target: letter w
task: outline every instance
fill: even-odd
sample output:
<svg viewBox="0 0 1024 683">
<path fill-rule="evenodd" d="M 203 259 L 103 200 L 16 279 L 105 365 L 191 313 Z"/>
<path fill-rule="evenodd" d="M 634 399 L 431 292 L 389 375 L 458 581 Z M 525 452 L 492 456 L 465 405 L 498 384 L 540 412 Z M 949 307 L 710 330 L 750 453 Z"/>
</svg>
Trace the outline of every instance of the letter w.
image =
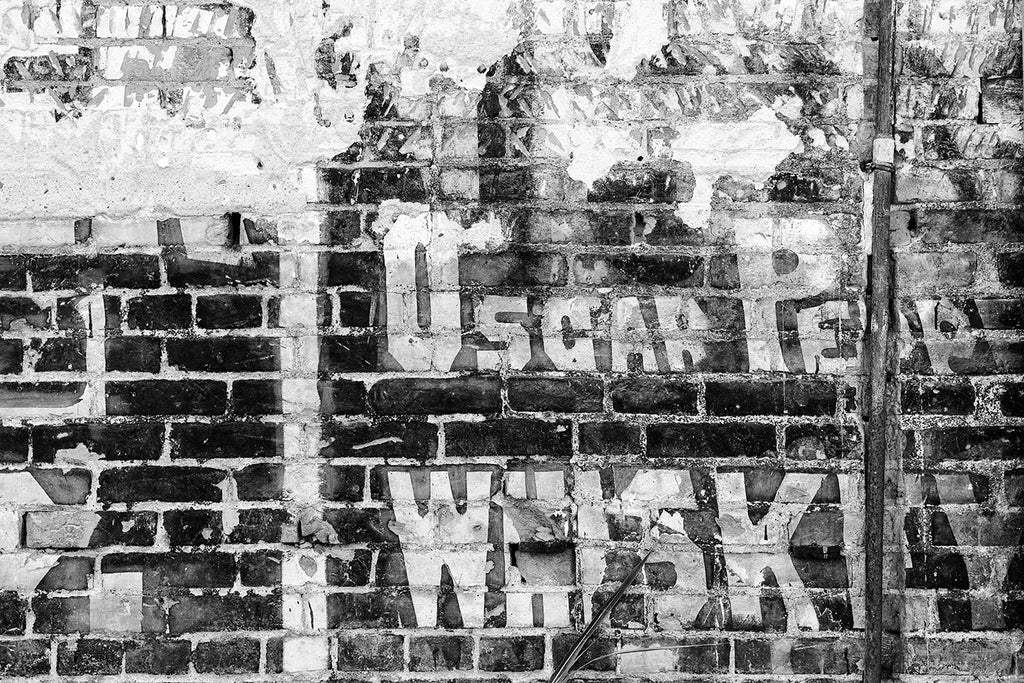
<svg viewBox="0 0 1024 683">
<path fill-rule="evenodd" d="M 395 522 L 391 528 L 400 539 L 418 627 L 435 627 L 437 622 L 437 602 L 442 566 L 447 566 L 453 582 L 464 625 L 470 627 L 483 627 L 486 566 L 487 560 L 491 473 L 486 471 L 467 472 L 467 504 L 464 512 L 458 513 L 448 472 L 430 472 L 430 491 L 425 514 L 421 514 L 414 494 L 411 474 L 407 472 L 388 472 Z"/>
</svg>

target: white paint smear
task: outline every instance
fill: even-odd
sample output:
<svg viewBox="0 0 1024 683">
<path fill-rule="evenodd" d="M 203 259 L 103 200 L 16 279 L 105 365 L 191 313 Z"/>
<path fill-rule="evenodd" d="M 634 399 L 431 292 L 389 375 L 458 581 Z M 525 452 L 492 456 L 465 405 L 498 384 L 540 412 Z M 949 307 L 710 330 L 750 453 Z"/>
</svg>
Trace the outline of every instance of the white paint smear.
<svg viewBox="0 0 1024 683">
<path fill-rule="evenodd" d="M 661 49 L 668 41 L 668 28 L 662 0 L 627 0 L 626 2 L 616 3 L 613 24 L 613 35 L 610 49 L 606 57 L 605 69 L 607 73 L 623 80 L 630 80 L 635 76 L 636 68 L 643 59 L 659 53 Z"/>
<path fill-rule="evenodd" d="M 671 145 L 672 159 L 690 164 L 695 176 L 694 194 L 690 202 L 680 205 L 676 213 L 684 221 L 692 225 L 706 226 L 710 219 L 713 184 L 721 177 L 730 175 L 733 179 L 750 182 L 759 187 L 773 174 L 776 167 L 788 156 L 803 149 L 803 144 L 799 137 L 791 133 L 784 122 L 777 118 L 773 110 L 763 106 L 744 121 L 702 121 L 680 127 L 676 138 Z"/>
<path fill-rule="evenodd" d="M 488 67 L 517 45 L 522 20 L 508 15 L 513 0 L 347 0 L 333 3 L 325 15 L 321 0 L 236 0 L 235 4 L 253 9 L 256 65 L 249 74 L 263 103 L 235 102 L 225 116 L 199 108 L 188 121 L 170 117 L 155 98 L 111 88 L 103 102 L 88 105 L 79 119 L 53 120 L 54 101 L 48 95 L 0 94 L 0 173 L 6 217 L 109 215 L 122 217 L 144 209 L 162 215 L 217 215 L 226 209 L 273 214 L 300 212 L 311 198 L 304 191 L 299 167 L 336 156 L 358 140 L 366 103 L 365 74 L 372 62 L 405 72 L 400 81 L 414 93 L 427 86 L 431 77 L 443 73 L 464 87 L 473 109 L 484 79 L 478 67 Z M 22 0 L 0 0 L 0 56 L 78 51 L 70 1 L 62 4 L 63 25 L 57 26 L 47 10 L 30 30 L 22 19 Z M 335 89 L 316 76 L 315 54 L 322 40 L 340 32 L 351 25 L 350 48 L 358 55 L 360 80 L 356 87 Z M 421 50 L 415 64 L 402 63 L 405 35 L 418 35 Z M 39 0 L 40 7 L 56 8 L 55 0 Z"/>
<path fill-rule="evenodd" d="M 503 55 L 510 53 L 519 41 L 519 28 L 511 12 L 512 0 L 375 0 L 347 0 L 332 4 L 331 12 L 363 19 L 366 27 L 367 43 L 366 56 L 373 60 L 391 60 L 404 51 L 406 38 L 418 39 L 417 62 L 401 72 L 403 94 L 415 96 L 429 92 L 429 79 L 441 75 L 462 87 L 480 91 L 485 86 L 485 70 Z"/>
<path fill-rule="evenodd" d="M 696 176 L 716 177 L 729 175 L 736 179 L 761 184 L 773 173 L 778 164 L 790 154 L 803 148 L 800 138 L 790 132 L 784 122 L 778 119 L 773 110 L 763 106 L 744 121 L 701 121 L 678 128 L 678 136 L 671 146 L 673 159 L 690 163 Z"/>
<path fill-rule="evenodd" d="M 569 140 L 572 146 L 570 151 L 572 160 L 566 171 L 570 177 L 585 184 L 589 188 L 596 181 L 607 174 L 615 164 L 621 161 L 636 159 L 643 151 L 638 140 L 630 136 L 629 132 L 606 125 L 581 125 L 573 128 L 569 134 Z"/>
</svg>

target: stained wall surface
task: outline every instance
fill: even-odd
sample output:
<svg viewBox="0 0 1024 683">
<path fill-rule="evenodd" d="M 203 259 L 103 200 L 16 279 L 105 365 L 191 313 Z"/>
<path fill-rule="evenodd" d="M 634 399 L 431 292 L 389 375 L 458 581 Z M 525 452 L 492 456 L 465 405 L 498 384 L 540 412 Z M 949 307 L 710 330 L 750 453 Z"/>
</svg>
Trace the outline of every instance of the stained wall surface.
<svg viewBox="0 0 1024 683">
<path fill-rule="evenodd" d="M 1024 511 L 1021 390 L 1024 264 L 1022 255 L 1021 132 L 1021 8 L 1006 4 L 927 6 L 910 3 L 903 7 L 897 22 L 897 173 L 893 231 L 899 327 L 902 441 L 896 466 L 903 469 L 895 525 L 901 525 L 903 581 L 889 586 L 899 598 L 905 673 L 915 680 L 1000 677 L 1024 674 L 1021 630 L 1024 626 Z"/>
<path fill-rule="evenodd" d="M 39 680 L 546 681 L 585 625 L 649 548 L 645 569 L 583 660 L 586 680 L 859 680 L 864 669 L 866 357 L 878 9 L 860 0 L 689 2 L 678 0 L 382 0 L 148 4 L 134 0 L 0 0 L 0 676 Z M 1023 416 L 1020 9 L 1014 4 L 910 0 L 897 6 L 897 167 L 892 222 L 901 442 L 889 453 L 886 524 L 885 677 L 925 681 L 1024 675 Z"/>
</svg>

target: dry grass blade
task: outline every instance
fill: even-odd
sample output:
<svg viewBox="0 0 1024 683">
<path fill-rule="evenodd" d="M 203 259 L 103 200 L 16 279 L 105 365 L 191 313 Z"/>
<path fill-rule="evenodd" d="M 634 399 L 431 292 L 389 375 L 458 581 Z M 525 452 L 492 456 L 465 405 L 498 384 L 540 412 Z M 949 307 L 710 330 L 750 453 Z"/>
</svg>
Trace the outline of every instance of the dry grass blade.
<svg viewBox="0 0 1024 683">
<path fill-rule="evenodd" d="M 548 683 L 566 683 L 580 657 L 596 636 L 602 622 L 621 601 L 644 567 L 645 563 L 653 550 L 648 550 L 626 576 L 616 590 L 582 631 L 579 638 L 564 660 L 554 671 L 549 679 Z"/>
</svg>

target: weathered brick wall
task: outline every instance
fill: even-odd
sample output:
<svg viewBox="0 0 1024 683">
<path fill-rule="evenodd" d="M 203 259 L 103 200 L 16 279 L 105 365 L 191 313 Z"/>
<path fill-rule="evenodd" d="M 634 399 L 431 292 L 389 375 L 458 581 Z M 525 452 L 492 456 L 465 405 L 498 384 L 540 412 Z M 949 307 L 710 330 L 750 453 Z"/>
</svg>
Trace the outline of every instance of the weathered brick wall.
<svg viewBox="0 0 1024 683">
<path fill-rule="evenodd" d="M 991 677 L 1024 674 L 1021 656 L 1024 581 L 1022 472 L 1020 381 L 1024 366 L 1021 340 L 1024 263 L 1022 259 L 1021 130 L 1021 12 L 1014 3 L 908 3 L 904 5 L 898 19 L 897 129 L 899 156 L 894 223 L 901 350 L 902 502 L 894 524 L 904 530 L 903 570 L 891 588 L 901 599 L 904 669 L 911 677 L 930 680 L 968 676 Z"/>
<path fill-rule="evenodd" d="M 103 0 L 0 0 L 0 207 L 0 676 L 120 676 L 122 680 L 544 680 L 643 550 L 654 545 L 644 571 L 587 657 L 592 678 L 859 679 L 863 668 L 865 338 L 871 190 L 868 172 L 876 60 L 874 6 L 858 2 L 692 4 L 673 0 L 179 3 L 173 6 Z M 1009 426 L 1020 409 L 1020 347 L 1009 328 L 1019 327 L 1016 188 L 1020 130 L 1020 41 L 1017 9 L 909 6 L 900 17 L 900 164 L 895 225 L 903 360 L 904 481 L 891 540 L 887 582 L 895 641 L 910 674 L 1010 673 L 1019 644 L 1019 463 Z"/>
</svg>

